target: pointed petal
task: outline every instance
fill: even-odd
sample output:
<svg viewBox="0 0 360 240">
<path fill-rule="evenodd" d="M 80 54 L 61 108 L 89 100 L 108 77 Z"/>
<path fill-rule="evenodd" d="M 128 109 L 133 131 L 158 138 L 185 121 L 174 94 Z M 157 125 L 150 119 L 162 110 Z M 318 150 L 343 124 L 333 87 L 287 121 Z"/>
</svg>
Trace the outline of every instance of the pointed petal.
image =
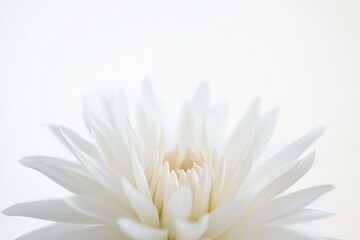
<svg viewBox="0 0 360 240">
<path fill-rule="evenodd" d="M 129 179 L 133 179 L 132 169 L 130 161 L 130 157 L 129 148 L 122 137 L 116 133 L 114 129 L 105 122 L 95 117 L 92 120 L 94 133 L 98 143 L 100 150 L 103 154 L 104 160 L 108 165 L 110 169 L 122 176 L 124 176 Z"/>
<path fill-rule="evenodd" d="M 293 193 L 287 195 L 273 200 L 265 204 L 261 207 L 257 209 L 255 213 L 252 214 L 252 218 L 246 221 L 253 224 L 259 224 L 278 220 L 289 216 L 295 213 L 300 210 L 304 207 L 312 202 L 325 193 L 333 189 L 332 185 L 324 185 L 322 186 L 318 186 L 306 189 Z"/>
<path fill-rule="evenodd" d="M 100 118 L 104 120 L 106 122 L 110 124 L 113 124 L 112 112 L 111 103 L 114 102 L 114 94 L 113 94 L 106 92 L 93 92 L 83 95 L 83 120 L 89 131 L 91 131 L 91 119 L 94 117 Z"/>
<path fill-rule="evenodd" d="M 228 229 L 239 219 L 251 200 L 255 197 L 256 190 L 251 189 L 249 192 L 242 194 L 238 197 L 231 201 L 225 204 L 221 205 L 209 214 L 209 225 L 208 229 L 205 234 L 205 236 L 211 239 L 215 239 L 225 232 Z"/>
<path fill-rule="evenodd" d="M 105 201 L 95 197 L 83 195 L 79 195 L 77 196 L 73 196 L 66 199 L 65 200 L 68 205 L 76 211 L 82 214 L 90 217 L 102 221 L 109 223 L 115 223 L 119 217 L 135 218 L 126 211 L 116 206 L 116 202 Z"/>
<path fill-rule="evenodd" d="M 167 181 L 166 188 L 164 192 L 163 199 L 163 206 L 165 206 L 168 204 L 169 200 L 175 191 L 179 188 L 179 184 L 177 176 L 175 172 L 173 171 L 171 171 L 168 175 Z"/>
<path fill-rule="evenodd" d="M 75 132 L 67 127 L 54 125 L 49 125 L 50 128 L 58 139 L 77 157 L 75 150 L 74 152 L 74 147 L 85 153 L 95 158 L 99 158 L 99 155 L 97 151 L 95 146 L 81 137 Z"/>
<path fill-rule="evenodd" d="M 250 105 L 244 114 L 242 118 L 238 123 L 236 129 L 235 129 L 233 134 L 229 140 L 225 150 L 226 153 L 232 152 L 241 142 L 248 134 L 248 132 L 252 130 L 254 125 L 256 122 L 259 113 L 260 107 L 260 99 L 255 99 Z"/>
<path fill-rule="evenodd" d="M 166 240 L 168 239 L 168 235 L 167 230 L 157 228 L 143 224 L 133 220 L 127 219 L 121 219 L 117 222 L 120 228 L 126 235 L 132 239 L 137 240 Z"/>
<path fill-rule="evenodd" d="M 57 199 L 55 200 L 47 200 L 16 204 L 6 209 L 2 212 L 4 215 L 13 216 L 20 216 L 47 220 L 66 223 L 81 223 L 85 224 L 97 223 L 101 223 L 101 221 L 95 219 L 77 212 L 75 211 L 65 203 L 65 201 L 61 199 Z"/>
<path fill-rule="evenodd" d="M 122 179 L 122 184 L 124 191 L 130 202 L 134 210 L 141 221 L 142 223 L 150 225 L 155 227 L 159 227 L 159 217 L 158 212 L 152 201 L 147 198 L 132 186 L 126 179 Z"/>
<path fill-rule="evenodd" d="M 277 196 L 289 188 L 302 177 L 306 174 L 311 167 L 314 161 L 315 155 L 314 151 L 307 156 L 303 159 L 299 161 L 299 163 L 292 168 L 287 172 L 278 177 L 265 187 L 264 188 L 256 200 L 256 204 L 260 204 L 265 202 Z"/>
<path fill-rule="evenodd" d="M 209 206 L 210 193 L 211 187 L 211 180 L 212 182 L 211 172 L 207 164 L 204 164 L 202 172 L 200 176 L 200 178 L 197 184 L 196 190 L 194 198 L 194 202 L 193 209 L 191 217 L 193 219 L 197 219 L 208 210 Z"/>
<path fill-rule="evenodd" d="M 75 224 L 73 224 L 55 223 L 39 229 L 30 232 L 18 238 L 15 239 L 18 240 L 37 240 L 41 239 L 58 240 L 62 239 L 64 235 L 78 231 L 85 230 L 87 225 Z"/>
<path fill-rule="evenodd" d="M 135 149 L 133 148 L 132 147 L 131 154 L 131 162 L 136 185 L 138 190 L 145 196 L 150 200 L 152 201 L 152 197 L 148 182 L 147 181 L 143 167 L 142 167 L 139 159 Z"/>
<path fill-rule="evenodd" d="M 243 148 L 247 146 L 246 142 L 251 138 L 251 143 L 254 139 L 255 129 L 255 125 L 257 122 L 260 109 L 260 99 L 256 99 L 250 105 L 240 121 L 238 123 L 235 129 L 226 146 L 224 152 L 226 157 L 227 165 L 227 175 L 234 176 L 232 172 L 235 168 L 236 164 L 240 161 L 239 158 L 240 154 L 242 156 L 247 148 Z M 254 144 L 250 146 L 256 146 Z"/>
<path fill-rule="evenodd" d="M 38 171 L 54 181 L 66 189 L 76 194 L 102 195 L 105 196 L 109 195 L 104 188 L 90 177 L 86 170 L 83 169 L 82 166 L 61 159 L 45 156 L 31 156 L 20 160 L 20 163 L 27 167 L 31 168 Z"/>
<path fill-rule="evenodd" d="M 203 234 L 207 231 L 208 227 L 209 216 L 208 215 L 204 215 L 200 220 L 196 222 L 192 222 L 180 219 L 179 219 L 175 221 L 176 233 L 176 240 L 195 240 L 200 239 Z"/>
<path fill-rule="evenodd" d="M 23 236 L 16 240 L 37 240 L 41 239 L 52 240 L 64 240 L 62 239 L 71 240 L 80 240 L 78 239 L 95 240 L 103 239 L 110 240 L 117 240 L 121 239 L 126 240 L 131 240 L 123 234 L 121 232 L 118 228 L 111 226 L 91 226 L 77 225 L 59 224 L 55 224 L 50 226 L 34 231 Z"/>
<path fill-rule="evenodd" d="M 262 117 L 258 121 L 255 126 L 254 137 L 252 144 L 252 148 L 251 150 L 255 155 L 256 157 L 260 155 L 268 144 L 271 139 L 274 132 L 277 120 L 278 113 L 278 109 L 276 108 L 267 113 Z"/>
<path fill-rule="evenodd" d="M 280 227 L 264 226 L 260 226 L 258 227 L 257 227 L 245 229 L 237 228 L 239 229 L 234 229 L 235 231 L 230 232 L 230 231 L 225 234 L 222 237 L 225 239 L 237 239 L 240 237 L 241 239 L 262 240 L 269 240 L 267 239 L 276 240 L 316 240 L 313 238 L 307 237 L 300 233 L 299 232 L 284 228 Z M 270 238 L 268 237 L 271 236 Z"/>
<path fill-rule="evenodd" d="M 71 149 L 77 157 L 81 163 L 87 170 L 91 175 L 98 182 L 105 188 L 114 196 L 118 199 L 121 207 L 125 209 L 131 209 L 130 205 L 124 194 L 120 184 L 120 176 L 102 162 L 78 148 L 74 146 L 73 139 L 68 135 L 66 131 L 61 131 L 62 135 L 64 139 L 68 144 Z"/>
<path fill-rule="evenodd" d="M 324 133 L 325 129 L 323 128 L 317 128 L 304 135 L 304 136 L 295 141 L 273 156 L 258 169 L 254 178 L 258 178 L 259 176 L 263 176 L 275 169 L 291 161 L 297 160 L 308 148 L 314 142 Z"/>
<path fill-rule="evenodd" d="M 296 213 L 282 219 L 280 219 L 274 222 L 277 225 L 291 225 L 300 223 L 304 222 L 308 222 L 324 218 L 327 218 L 332 216 L 335 214 L 327 212 L 315 209 L 302 209 L 297 212 Z"/>
<path fill-rule="evenodd" d="M 165 192 L 169 183 L 170 176 L 170 172 L 169 165 L 168 161 L 165 161 L 161 168 L 160 176 L 157 184 L 155 192 L 154 203 L 159 212 L 161 212 L 162 207 L 163 209 L 164 202 L 164 198 Z"/>
<path fill-rule="evenodd" d="M 214 181 L 211 197 L 212 197 L 211 204 L 211 209 L 215 209 L 216 208 L 220 205 L 222 197 L 223 197 L 223 192 L 225 177 L 225 170 L 226 168 L 224 159 L 221 159 L 220 162 L 219 166 L 215 175 L 216 177 L 216 181 Z"/>
<path fill-rule="evenodd" d="M 163 211 L 163 215 L 162 215 L 164 227 L 169 230 L 169 235 L 171 239 L 175 237 L 175 227 L 174 223 L 176 219 L 182 219 L 187 220 L 191 212 L 192 208 L 192 193 L 190 188 L 185 186 L 181 186 L 180 188 L 173 193 Z"/>
<path fill-rule="evenodd" d="M 92 136 L 95 141 L 97 148 L 101 156 L 101 160 L 102 160 L 111 168 L 118 172 L 120 167 L 119 164 L 119 156 L 117 155 L 116 148 L 111 140 L 102 130 L 96 123 L 94 119 L 93 119 L 90 127 Z"/>
</svg>

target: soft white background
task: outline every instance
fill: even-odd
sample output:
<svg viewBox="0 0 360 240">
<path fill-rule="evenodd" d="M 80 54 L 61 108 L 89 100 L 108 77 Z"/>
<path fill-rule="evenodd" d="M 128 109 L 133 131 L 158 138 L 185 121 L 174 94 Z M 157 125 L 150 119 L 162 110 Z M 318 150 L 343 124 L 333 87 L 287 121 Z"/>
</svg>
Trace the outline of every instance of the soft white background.
<svg viewBox="0 0 360 240">
<path fill-rule="evenodd" d="M 321 198 L 338 215 L 324 222 L 338 237 L 347 240 L 360 240 L 360 201 L 359 197 L 360 165 L 360 1 L 320 0 L 269 0 L 259 1 L 229 0 L 225 1 L 199 0 L 90 1 L 70 0 L 57 1 L 53 0 L 0 0 L 0 210 L 17 202 L 67 195 L 62 189 L 36 172 L 21 166 L 17 160 L 27 155 L 38 154 L 67 155 L 42 123 L 61 123 L 84 132 L 81 120 L 81 93 L 98 88 L 124 88 L 131 96 L 139 90 L 144 77 L 149 77 L 157 91 L 164 101 L 177 107 L 184 98 L 188 97 L 202 80 L 207 80 L 210 84 L 214 100 L 228 100 L 232 108 L 233 117 L 239 116 L 245 105 L 256 96 L 261 96 L 267 109 L 278 104 L 281 110 L 276 137 L 294 139 L 313 127 L 324 125 L 328 131 L 314 147 L 324 149 L 329 159 L 319 162 L 306 178 L 303 184 L 333 183 L 337 189 Z M 0 239 L 11 239 L 45 223 L 37 220 L 0 216 Z"/>
</svg>

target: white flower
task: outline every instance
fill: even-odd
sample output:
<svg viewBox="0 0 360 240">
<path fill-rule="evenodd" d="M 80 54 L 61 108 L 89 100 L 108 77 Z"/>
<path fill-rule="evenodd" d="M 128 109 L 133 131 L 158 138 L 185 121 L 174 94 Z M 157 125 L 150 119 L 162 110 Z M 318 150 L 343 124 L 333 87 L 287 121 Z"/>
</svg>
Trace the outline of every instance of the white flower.
<svg viewBox="0 0 360 240">
<path fill-rule="evenodd" d="M 268 158 L 264 159 L 263 149 L 267 148 L 275 126 L 277 111 L 273 110 L 263 116 L 259 116 L 260 100 L 254 101 L 229 137 L 224 136 L 225 129 L 226 107 L 222 105 L 212 108 L 208 102 L 208 88 L 206 84 L 202 84 L 192 100 L 185 104 L 177 133 L 172 137 L 165 125 L 166 114 L 162 113 L 148 83 L 146 83 L 143 102 L 136 108 L 130 108 L 123 93 L 104 97 L 102 101 L 86 100 L 84 110 L 85 121 L 93 140 L 87 141 L 65 126 L 50 126 L 54 133 L 76 158 L 78 163 L 45 156 L 34 156 L 23 159 L 21 163 L 40 172 L 73 193 L 70 198 L 39 201 L 19 204 L 6 209 L 3 213 L 10 216 L 22 216 L 55 221 L 53 225 L 29 233 L 19 238 L 23 240 L 45 239 L 98 240 L 118 240 L 123 239 L 154 240 L 173 239 L 180 240 L 211 239 L 278 240 L 320 239 L 324 238 L 308 230 L 314 220 L 330 216 L 327 212 L 306 207 L 320 196 L 333 188 L 328 185 L 317 186 L 291 193 L 286 191 L 309 170 L 315 158 L 314 152 L 300 158 L 312 143 L 323 133 L 323 129 L 313 130 Z M 94 113 L 95 108 L 99 113 Z"/>
</svg>

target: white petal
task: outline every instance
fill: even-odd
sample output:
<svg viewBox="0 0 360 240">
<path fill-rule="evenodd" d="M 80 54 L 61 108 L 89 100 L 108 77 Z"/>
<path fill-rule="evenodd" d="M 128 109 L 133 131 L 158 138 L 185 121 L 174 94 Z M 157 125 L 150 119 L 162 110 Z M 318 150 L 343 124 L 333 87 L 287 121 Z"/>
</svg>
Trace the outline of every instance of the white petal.
<svg viewBox="0 0 360 240">
<path fill-rule="evenodd" d="M 220 159 L 220 164 L 215 175 L 216 177 L 216 179 L 212 185 L 213 187 L 211 196 L 212 198 L 211 205 L 211 209 L 214 209 L 218 207 L 221 202 L 222 196 L 225 193 L 223 193 L 225 177 L 225 163 L 226 163 L 224 159 Z"/>
<path fill-rule="evenodd" d="M 215 239 L 223 233 L 235 223 L 239 219 L 251 200 L 253 199 L 257 191 L 250 189 L 253 191 L 246 193 L 242 194 L 230 202 L 222 205 L 217 208 L 209 213 L 209 226 L 205 236 L 211 239 Z"/>
<path fill-rule="evenodd" d="M 278 177 L 264 188 L 257 199 L 256 202 L 258 204 L 262 203 L 277 196 L 286 190 L 290 187 L 302 177 L 306 174 L 311 167 L 314 161 L 315 156 L 315 152 L 311 153 L 303 159 L 294 167 L 287 172 Z"/>
<path fill-rule="evenodd" d="M 63 137 L 65 141 L 69 143 L 69 146 L 82 164 L 95 179 L 105 188 L 118 199 L 122 208 L 127 209 L 131 209 L 130 205 L 128 201 L 124 195 L 120 182 L 120 176 L 111 169 L 102 163 L 92 156 L 83 151 L 73 146 L 73 142 L 72 141 L 71 136 L 68 135 L 66 131 L 61 131 Z"/>
<path fill-rule="evenodd" d="M 314 238 L 307 237 L 300 233 L 292 230 L 280 227 L 275 227 L 259 226 L 261 227 L 256 227 L 252 228 L 244 229 L 239 228 L 234 231 L 230 232 L 228 232 L 219 238 L 219 240 L 222 239 L 237 239 L 242 238 L 240 239 L 262 240 L 270 240 L 268 239 L 275 240 L 317 240 Z"/>
<path fill-rule="evenodd" d="M 122 179 L 122 185 L 124 189 L 124 191 L 130 202 L 134 210 L 141 221 L 142 223 L 150 225 L 155 227 L 159 227 L 159 219 L 158 212 L 152 201 L 147 198 L 133 187 L 126 179 Z"/>
<path fill-rule="evenodd" d="M 255 155 L 256 157 L 260 155 L 268 144 L 274 132 L 276 124 L 278 113 L 278 109 L 276 108 L 269 112 L 259 119 L 255 126 L 254 137 L 252 144 L 252 148 L 251 150 Z"/>
<path fill-rule="evenodd" d="M 91 130 L 91 119 L 94 117 L 100 118 L 110 124 L 111 124 L 115 123 L 113 122 L 111 104 L 114 100 L 114 94 L 106 92 L 94 92 L 83 95 L 83 119 L 85 124 L 90 132 Z"/>
<path fill-rule="evenodd" d="M 120 175 L 132 180 L 133 178 L 132 169 L 130 161 L 130 157 L 129 148 L 122 137 L 114 131 L 114 129 L 105 122 L 100 119 L 94 117 L 92 120 L 93 126 L 97 131 L 95 135 L 97 138 L 103 153 L 104 159 L 112 170 L 113 170 Z"/>
<path fill-rule="evenodd" d="M 130 219 L 121 219 L 117 222 L 121 230 L 128 236 L 132 239 L 137 240 L 166 240 L 168 239 L 168 235 L 167 230 L 162 229 L 149 226 Z"/>
<path fill-rule="evenodd" d="M 302 137 L 290 144 L 282 150 L 276 154 L 263 164 L 256 172 L 255 179 L 265 175 L 271 171 L 289 162 L 294 161 L 300 157 L 308 148 L 315 141 L 322 135 L 325 130 L 324 128 L 318 128 L 311 131 Z"/>
<path fill-rule="evenodd" d="M 179 184 L 177 176 L 175 172 L 173 171 L 171 171 L 168 176 L 167 181 L 166 188 L 163 197 L 163 206 L 166 206 L 168 203 L 170 198 L 173 194 L 179 187 Z"/>
<path fill-rule="evenodd" d="M 98 219 L 105 222 L 111 223 L 115 223 L 119 217 L 135 218 L 126 211 L 116 206 L 116 202 L 105 201 L 95 197 L 83 195 L 79 195 L 70 197 L 65 200 L 68 205 L 76 211 L 92 218 Z"/>
<path fill-rule="evenodd" d="M 226 183 L 224 187 L 225 190 L 223 198 L 223 201 L 228 201 L 234 198 L 239 192 L 243 187 L 244 181 L 246 178 L 249 172 L 251 167 L 254 160 L 254 156 L 250 155 L 244 159 L 243 164 L 239 164 L 236 168 L 234 174 L 233 172 L 233 176 L 229 176 L 229 173 L 225 173 L 232 179 L 229 179 Z"/>
<path fill-rule="evenodd" d="M 84 223 L 88 224 L 95 223 L 101 223 L 101 221 L 82 214 L 73 210 L 64 200 L 61 199 L 57 200 L 49 200 L 39 201 L 17 204 L 5 209 L 2 213 L 9 216 L 21 216 L 25 217 L 36 218 L 53 221 L 67 223 Z"/>
<path fill-rule="evenodd" d="M 27 167 L 31 168 L 40 172 L 68 190 L 76 194 L 83 194 L 96 195 L 109 196 L 109 195 L 104 188 L 90 177 L 87 171 L 82 168 L 82 166 L 60 159 L 46 156 L 31 156 L 20 160 L 20 163 Z"/>
<path fill-rule="evenodd" d="M 209 217 L 208 215 L 204 215 L 199 221 L 195 222 L 188 221 L 180 219 L 179 219 L 175 221 L 176 233 L 176 240 L 195 240 L 200 239 L 201 236 L 207 231 L 208 227 L 208 223 Z"/>
<path fill-rule="evenodd" d="M 296 213 L 284 218 L 274 222 L 277 225 L 289 225 L 312 221 L 317 220 L 323 218 L 327 218 L 332 216 L 335 214 L 327 212 L 315 209 L 302 209 L 297 212 Z"/>
<path fill-rule="evenodd" d="M 152 195 L 152 197 L 155 197 L 156 188 L 158 184 L 159 179 L 161 175 L 162 169 L 162 158 L 159 153 L 154 157 L 154 161 L 151 164 L 154 166 L 149 167 L 148 177 L 150 182 L 150 188 Z"/>
<path fill-rule="evenodd" d="M 80 240 L 84 239 L 89 240 L 97 240 L 101 239 L 112 240 L 120 240 L 118 239 L 127 240 L 131 240 L 121 233 L 120 230 L 115 227 L 111 226 L 89 226 L 79 225 L 59 224 L 55 224 L 38 230 L 36 230 L 30 233 L 26 234 L 16 240 L 37 240 L 41 239 L 52 240 Z"/>
<path fill-rule="evenodd" d="M 111 136 L 107 136 L 101 128 L 97 125 L 95 120 L 93 119 L 91 123 L 91 131 L 93 138 L 94 139 L 99 152 L 101 153 L 101 160 L 105 161 L 108 165 L 109 167 L 113 169 L 117 172 L 121 169 L 120 164 L 120 158 L 117 153 L 116 148 L 113 144 L 115 143 L 108 138 Z M 96 121 L 99 122 L 101 121 Z"/>
<path fill-rule="evenodd" d="M 227 155 L 231 155 L 231 154 L 246 137 L 249 133 L 249 131 L 252 131 L 253 127 L 256 122 L 259 112 L 260 108 L 260 99 L 255 99 L 250 105 L 240 121 L 238 123 L 236 129 L 235 129 L 233 134 L 229 140 L 227 145 L 225 149 L 225 153 L 227 153 Z"/>
<path fill-rule="evenodd" d="M 65 235 L 69 233 L 75 232 L 83 229 L 86 228 L 86 225 L 74 224 L 70 224 L 56 223 L 30 232 L 18 238 L 15 239 L 18 240 L 35 240 L 44 239 L 55 240 L 59 240 Z"/>
<path fill-rule="evenodd" d="M 64 145 L 77 157 L 75 150 L 74 152 L 74 147 L 81 151 L 95 158 L 99 158 L 99 155 L 95 146 L 81 137 L 76 133 L 72 130 L 63 126 L 49 125 L 50 128 L 53 132 Z"/>
<path fill-rule="evenodd" d="M 152 195 L 148 184 L 147 181 L 143 167 L 142 167 L 135 149 L 133 148 L 132 147 L 131 154 L 131 162 L 136 185 L 138 190 L 145 196 L 150 200 L 152 201 Z"/>
<path fill-rule="evenodd" d="M 333 189 L 333 187 L 329 185 L 324 185 L 306 189 L 293 193 L 287 195 L 273 200 L 265 204 L 256 210 L 251 219 L 246 219 L 246 222 L 254 224 L 258 224 L 277 220 L 288 216 L 295 213 L 299 210 L 312 202 L 320 196 L 325 193 Z"/>
<path fill-rule="evenodd" d="M 209 206 L 210 193 L 211 187 L 211 183 L 212 179 L 210 170 L 208 166 L 209 165 L 204 164 L 202 174 L 201 172 L 200 178 L 197 184 L 196 190 L 194 198 L 194 204 L 192 213 L 191 218 L 193 219 L 197 219 L 208 210 Z"/>
<path fill-rule="evenodd" d="M 191 191 L 188 187 L 182 186 L 177 190 L 173 193 L 163 211 L 163 215 L 162 215 L 164 227 L 169 230 L 169 235 L 171 239 L 175 237 L 175 226 L 174 224 L 176 219 L 182 219 L 187 220 L 191 212 L 192 208 L 192 195 Z"/>
<path fill-rule="evenodd" d="M 164 203 L 164 198 L 165 192 L 167 188 L 168 182 L 169 184 L 170 174 L 169 163 L 166 161 L 165 161 L 161 168 L 160 177 L 157 184 L 155 193 L 154 202 L 154 203 L 160 213 Z"/>
</svg>

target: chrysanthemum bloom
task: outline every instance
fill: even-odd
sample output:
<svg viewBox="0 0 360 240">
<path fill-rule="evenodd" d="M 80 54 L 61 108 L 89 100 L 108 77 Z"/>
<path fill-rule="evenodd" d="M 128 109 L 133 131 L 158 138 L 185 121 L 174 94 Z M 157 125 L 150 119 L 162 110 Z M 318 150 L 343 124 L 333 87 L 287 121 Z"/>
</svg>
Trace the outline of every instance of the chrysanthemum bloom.
<svg viewBox="0 0 360 240">
<path fill-rule="evenodd" d="M 174 239 L 178 240 L 215 239 L 274 240 L 295 240 L 320 239 L 324 237 L 305 230 L 314 220 L 330 216 L 325 212 L 307 206 L 333 187 L 327 185 L 318 186 L 291 193 L 286 191 L 309 170 L 315 158 L 314 152 L 301 157 L 309 146 L 323 133 L 323 129 L 315 129 L 266 159 L 263 153 L 268 146 L 275 126 L 277 111 L 273 110 L 263 116 L 259 116 L 260 100 L 254 100 L 230 136 L 224 136 L 226 108 L 222 105 L 212 108 L 208 102 L 208 88 L 206 84 L 201 85 L 193 99 L 185 104 L 177 132 L 171 135 L 165 125 L 160 108 L 148 84 L 145 84 L 144 101 L 135 108 L 130 108 L 123 93 L 103 98 L 100 105 L 85 101 L 84 118 L 93 139 L 86 140 L 64 126 L 50 126 L 54 133 L 79 162 L 75 163 L 52 157 L 34 156 L 23 159 L 21 163 L 42 173 L 71 192 L 73 196 L 63 199 L 48 200 L 18 204 L 7 209 L 2 213 L 12 216 L 22 216 L 49 220 L 57 223 L 18 238 L 24 240 L 44 239 L 49 240 L 71 239 L 76 240 L 118 240 L 122 239 L 155 240 Z M 101 114 L 93 113 L 100 106 Z M 167 126 L 175 127 L 173 123 L 166 122 Z"/>
</svg>

